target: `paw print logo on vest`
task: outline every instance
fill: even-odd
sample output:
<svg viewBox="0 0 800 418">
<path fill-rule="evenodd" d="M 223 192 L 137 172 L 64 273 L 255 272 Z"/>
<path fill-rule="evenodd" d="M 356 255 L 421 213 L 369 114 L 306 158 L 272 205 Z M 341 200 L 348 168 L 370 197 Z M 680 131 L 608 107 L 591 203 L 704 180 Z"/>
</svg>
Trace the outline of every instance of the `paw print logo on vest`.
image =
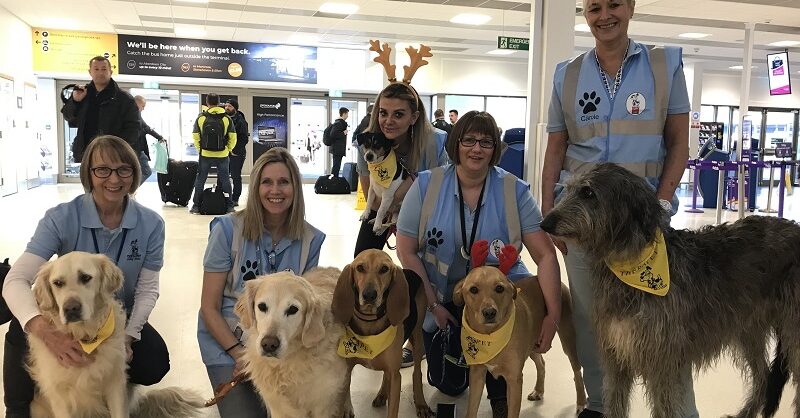
<svg viewBox="0 0 800 418">
<path fill-rule="evenodd" d="M 244 273 L 243 280 L 248 281 L 256 278 L 257 275 L 258 263 L 257 261 L 253 261 L 247 260 L 241 267 L 241 273 Z"/>
<path fill-rule="evenodd" d="M 444 239 L 442 237 L 442 231 L 434 227 L 430 230 L 427 231 L 427 244 L 433 248 L 437 248 L 444 243 Z"/>
<path fill-rule="evenodd" d="M 594 112 L 598 110 L 597 105 L 601 102 L 601 98 L 597 95 L 595 91 L 590 92 L 592 93 L 586 92 L 583 94 L 583 98 L 579 100 L 579 104 L 583 109 L 583 114 L 585 115 Z"/>
</svg>

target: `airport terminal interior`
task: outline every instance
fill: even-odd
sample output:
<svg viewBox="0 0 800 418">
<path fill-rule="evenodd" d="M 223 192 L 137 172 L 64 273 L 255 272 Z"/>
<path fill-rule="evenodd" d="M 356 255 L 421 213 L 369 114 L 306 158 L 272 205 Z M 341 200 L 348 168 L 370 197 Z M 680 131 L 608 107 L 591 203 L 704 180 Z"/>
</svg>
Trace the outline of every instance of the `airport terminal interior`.
<svg viewBox="0 0 800 418">
<path fill-rule="evenodd" d="M 508 159 L 500 164 L 529 183 L 539 199 L 550 93 L 556 64 L 595 47 L 578 0 L 338 0 L 332 4 L 321 0 L 117 0 L 24 2 L 0 0 L 0 212 L 5 218 L 0 257 L 17 260 L 47 209 L 83 193 L 70 149 L 75 132 L 60 115 L 62 88 L 89 82 L 88 59 L 108 53 L 119 86 L 147 101 L 141 117 L 167 140 L 168 157 L 189 162 L 199 159 L 190 132 L 207 93 L 236 99 L 252 130 L 243 172 L 247 183 L 254 157 L 277 145 L 288 148 L 303 176 L 308 221 L 326 234 L 318 265 L 342 268 L 352 260 L 359 227 L 356 192 L 340 195 L 315 194 L 313 181 L 331 171 L 331 156 L 322 141 L 323 129 L 338 117 L 338 108 L 350 108 L 347 123 L 355 129 L 386 82 L 382 67 L 373 62 L 368 42 L 374 38 L 392 45 L 398 69 L 409 62 L 403 48 L 427 44 L 434 55 L 412 80 L 431 120 L 435 109 L 466 111 L 483 109 L 494 116 L 510 144 Z M 755 214 L 800 220 L 797 153 L 800 124 L 800 34 L 800 2 L 791 0 L 637 0 L 628 35 L 639 43 L 681 46 L 690 103 L 690 162 L 678 191 L 680 203 L 671 227 L 694 229 Z M 160 276 L 160 296 L 149 320 L 167 341 L 172 369 L 156 387 L 182 386 L 211 397 L 212 391 L 195 337 L 203 274 L 202 264 L 211 216 L 189 214 L 189 208 L 162 202 L 155 171 L 134 196 L 137 201 L 161 215 L 166 223 L 165 257 Z M 555 339 L 547 360 L 547 387 L 542 401 L 525 401 L 535 382 L 535 366 L 528 360 L 524 370 L 522 417 L 574 417 L 575 395 L 569 363 Z M 746 383 L 729 357 L 723 356 L 714 366 L 695 373 L 694 386 L 700 417 L 712 417 L 735 413 L 743 402 Z M 356 366 L 351 387 L 357 417 L 384 417 L 386 410 L 370 406 L 382 375 Z M 736 178 L 725 165 L 722 185 L 712 163 L 737 160 L 741 147 L 749 150 L 754 169 L 748 173 L 748 200 L 738 200 Z M 403 370 L 400 417 L 415 417 L 411 386 L 411 367 Z M 427 404 L 455 403 L 460 416 L 466 408 L 466 394 L 453 399 L 424 383 Z M 638 385 L 633 396 L 631 417 L 649 416 L 643 391 Z M 788 384 L 777 418 L 789 418 L 794 386 Z M 357 149 L 349 144 L 343 162 L 355 163 Z M 491 416 L 491 407 L 484 396 L 479 416 Z M 525 250 L 521 258 L 532 272 L 537 268 Z M 772 77 L 778 61 L 788 77 Z M 567 282 L 563 259 L 559 256 L 562 282 Z M 154 156 L 156 139 L 147 137 Z M 237 208 L 245 207 L 245 191 Z M 211 407 L 205 416 L 219 416 Z M 398 264 L 396 252 L 386 250 Z"/>
</svg>

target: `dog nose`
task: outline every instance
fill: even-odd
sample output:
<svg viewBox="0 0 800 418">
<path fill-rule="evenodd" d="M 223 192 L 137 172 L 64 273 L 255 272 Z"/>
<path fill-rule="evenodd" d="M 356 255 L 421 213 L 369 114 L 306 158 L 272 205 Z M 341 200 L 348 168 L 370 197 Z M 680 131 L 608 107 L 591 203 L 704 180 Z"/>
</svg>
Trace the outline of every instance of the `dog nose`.
<svg viewBox="0 0 800 418">
<path fill-rule="evenodd" d="M 70 299 L 66 301 L 63 307 L 64 316 L 67 322 L 76 322 L 82 320 L 82 306 L 80 302 L 76 299 Z"/>
<path fill-rule="evenodd" d="M 371 153 L 367 153 L 364 158 L 365 158 L 366 161 L 371 162 L 372 162 L 373 158 L 374 158 L 372 154 Z"/>
<path fill-rule="evenodd" d="M 280 341 L 277 337 L 273 336 L 264 336 L 261 341 L 261 346 L 264 354 L 272 354 L 276 352 L 280 346 Z"/>
<path fill-rule="evenodd" d="M 551 213 L 544 218 L 540 225 L 541 229 L 548 233 L 554 233 L 558 222 L 559 221 L 558 216 Z"/>
<path fill-rule="evenodd" d="M 483 314 L 484 318 L 488 321 L 492 321 L 495 319 L 496 315 L 497 312 L 495 308 L 488 308 L 483 310 Z"/>
<path fill-rule="evenodd" d="M 365 302 L 372 303 L 376 302 L 377 296 L 377 291 L 373 288 L 367 288 L 362 292 L 362 296 Z"/>
</svg>

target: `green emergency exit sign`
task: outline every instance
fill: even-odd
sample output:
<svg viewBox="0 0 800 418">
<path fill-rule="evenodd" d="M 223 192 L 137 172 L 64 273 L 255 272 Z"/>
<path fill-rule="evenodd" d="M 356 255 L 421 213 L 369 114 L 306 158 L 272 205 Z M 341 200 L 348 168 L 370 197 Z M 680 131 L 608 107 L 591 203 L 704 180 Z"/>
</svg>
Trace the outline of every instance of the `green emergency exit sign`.
<svg viewBox="0 0 800 418">
<path fill-rule="evenodd" d="M 502 36 L 498 36 L 498 49 L 521 50 L 529 51 L 529 39 L 527 38 L 510 37 Z"/>
</svg>

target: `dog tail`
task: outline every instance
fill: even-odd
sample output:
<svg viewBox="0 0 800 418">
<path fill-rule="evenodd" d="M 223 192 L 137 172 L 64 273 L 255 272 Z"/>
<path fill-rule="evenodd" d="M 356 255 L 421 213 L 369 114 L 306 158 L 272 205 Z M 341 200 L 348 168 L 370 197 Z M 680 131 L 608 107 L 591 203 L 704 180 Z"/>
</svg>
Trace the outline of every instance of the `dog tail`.
<svg viewBox="0 0 800 418">
<path fill-rule="evenodd" d="M 770 418 L 774 416 L 779 406 L 784 387 L 788 380 L 789 376 L 789 371 L 786 362 L 786 358 L 782 348 L 782 343 L 779 338 L 776 349 L 776 355 L 770 367 L 767 384 L 766 397 L 766 402 L 763 409 L 763 414 L 764 418 Z"/>
<path fill-rule="evenodd" d="M 187 418 L 202 416 L 201 410 L 205 405 L 205 399 L 197 393 L 193 391 L 175 387 L 168 387 L 168 388 L 153 390 L 144 393 L 132 407 L 130 418 Z"/>
</svg>

